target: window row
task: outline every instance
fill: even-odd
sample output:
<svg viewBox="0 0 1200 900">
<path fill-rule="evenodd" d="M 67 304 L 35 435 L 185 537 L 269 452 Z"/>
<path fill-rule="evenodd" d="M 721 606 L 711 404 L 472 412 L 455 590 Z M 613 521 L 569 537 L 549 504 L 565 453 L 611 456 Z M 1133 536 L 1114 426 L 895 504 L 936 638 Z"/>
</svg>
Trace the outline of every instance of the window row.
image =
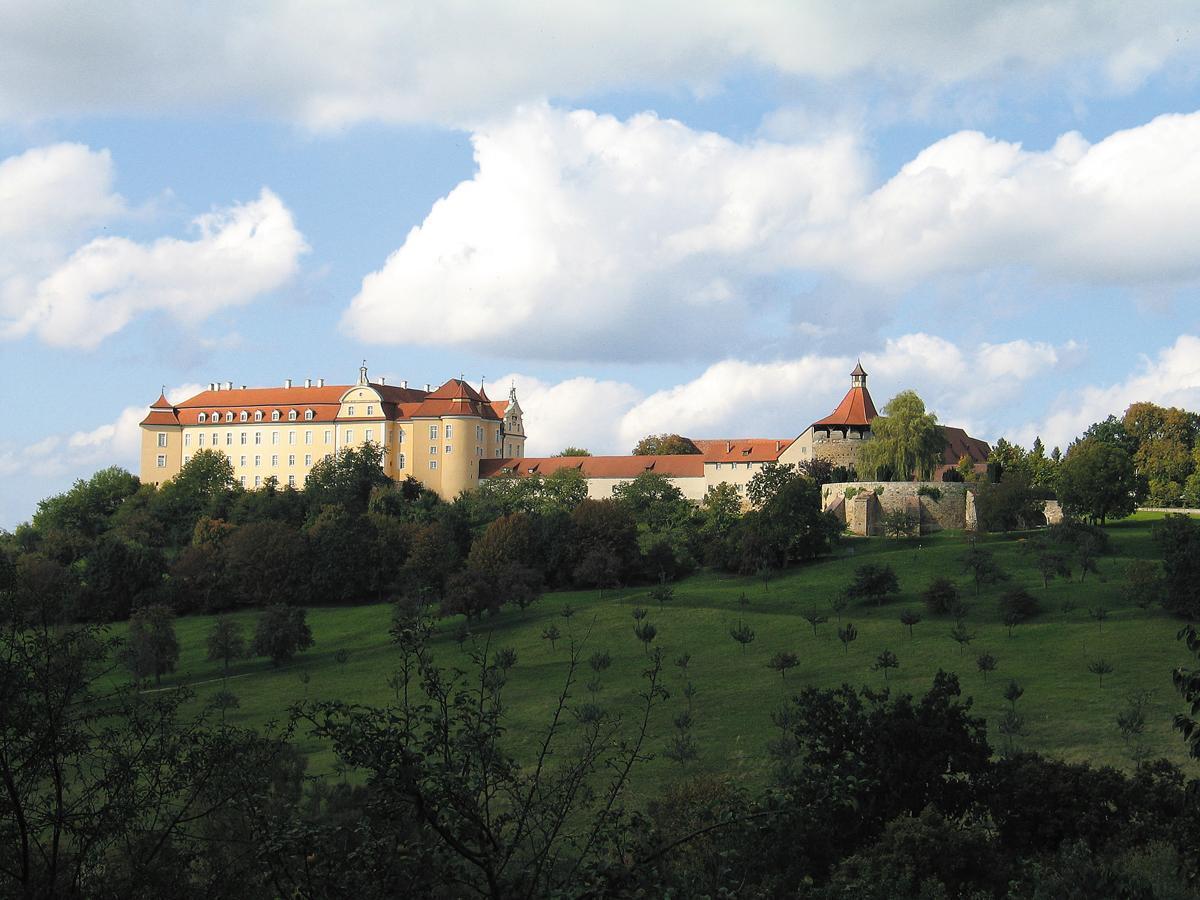
<svg viewBox="0 0 1200 900">
<path fill-rule="evenodd" d="M 197 417 L 198 423 L 203 424 L 208 422 L 217 423 L 222 421 L 229 422 L 235 421 L 235 412 L 227 411 L 223 414 L 217 410 L 210 413 L 200 412 Z M 252 420 L 256 422 L 264 420 L 264 412 L 258 409 L 252 413 L 242 409 L 237 415 L 237 420 L 243 422 Z M 270 414 L 270 421 L 280 421 L 283 417 L 281 410 L 273 410 Z M 296 421 L 300 416 L 299 412 L 293 409 L 287 412 L 287 421 Z M 303 420 L 311 421 L 316 417 L 313 409 L 306 409 L 303 414 Z"/>
<path fill-rule="evenodd" d="M 196 445 L 202 447 L 206 445 L 206 439 L 210 439 L 208 444 L 214 447 L 222 445 L 221 432 L 210 435 L 201 432 L 196 435 Z M 264 444 L 264 432 L 253 432 L 253 441 L 249 432 L 239 432 L 238 444 L 245 445 L 252 443 L 258 445 Z M 278 431 L 268 432 L 269 444 L 276 445 L 281 443 L 282 433 Z M 314 431 L 304 431 L 303 436 L 303 444 L 310 445 L 314 443 Z M 290 430 L 287 434 L 287 444 L 297 445 L 299 433 Z M 225 432 L 223 442 L 225 446 L 233 446 L 235 432 Z M 328 444 L 333 442 L 333 430 L 324 430 L 324 443 Z M 167 434 L 158 433 L 158 446 L 167 447 Z M 184 446 L 192 446 L 192 432 L 185 432 L 183 438 Z"/>
</svg>

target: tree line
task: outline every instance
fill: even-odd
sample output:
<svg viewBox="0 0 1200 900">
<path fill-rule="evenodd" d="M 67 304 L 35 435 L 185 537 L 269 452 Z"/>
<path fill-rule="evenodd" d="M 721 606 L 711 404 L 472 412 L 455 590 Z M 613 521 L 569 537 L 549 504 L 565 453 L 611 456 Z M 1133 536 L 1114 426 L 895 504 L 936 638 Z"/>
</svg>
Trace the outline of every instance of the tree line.
<svg viewBox="0 0 1200 900">
<path fill-rule="evenodd" d="M 218 451 L 198 451 L 173 479 L 156 488 L 117 468 L 106 469 L 41 503 L 31 521 L 0 537 L 0 556 L 15 571 L 17 602 L 53 611 L 56 622 L 126 620 L 135 609 L 161 605 L 181 614 L 255 607 L 324 605 L 402 599 L 473 619 L 507 605 L 524 608 L 548 588 L 594 588 L 601 591 L 621 585 L 670 582 L 704 564 L 744 573 L 773 572 L 828 551 L 839 535 L 839 523 L 821 510 L 819 482 L 829 474 L 820 467 L 766 467 L 748 487 L 749 509 L 737 489 L 725 483 L 710 490 L 700 504 L 691 503 L 667 478 L 649 471 L 615 489 L 611 499 L 588 499 L 586 479 L 576 470 L 561 470 L 547 477 L 495 478 L 447 503 L 412 479 L 396 484 L 383 473 L 376 450 L 368 445 L 319 461 L 300 491 L 269 480 L 261 490 L 245 490 L 235 479 L 230 461 Z"/>
</svg>

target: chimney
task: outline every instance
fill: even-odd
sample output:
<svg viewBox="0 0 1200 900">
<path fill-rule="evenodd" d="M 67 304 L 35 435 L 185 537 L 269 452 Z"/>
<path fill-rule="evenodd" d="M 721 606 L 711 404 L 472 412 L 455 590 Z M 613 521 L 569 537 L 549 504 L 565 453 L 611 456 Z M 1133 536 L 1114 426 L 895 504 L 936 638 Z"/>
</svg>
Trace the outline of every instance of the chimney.
<svg viewBox="0 0 1200 900">
<path fill-rule="evenodd" d="M 317 386 L 323 388 L 325 385 L 325 379 L 320 377 L 317 381 Z"/>
<path fill-rule="evenodd" d="M 379 384 L 382 385 L 386 385 L 386 378 L 382 375 L 379 380 Z"/>
<path fill-rule="evenodd" d="M 727 454 L 731 453 L 732 449 L 732 442 L 728 441 L 726 441 L 726 454 Z"/>
<path fill-rule="evenodd" d="M 312 379 L 310 378 L 306 378 L 305 381 L 305 387 L 307 388 L 311 388 L 312 386 Z"/>
<path fill-rule="evenodd" d="M 776 440 L 775 444 L 776 448 L 776 454 L 778 454 L 781 450 L 781 441 L 777 440 Z"/>
<path fill-rule="evenodd" d="M 214 391 L 217 389 L 217 385 L 214 383 L 209 383 L 208 388 L 209 392 Z"/>
<path fill-rule="evenodd" d="M 427 383 L 424 386 L 424 391 L 427 393 L 431 392 L 432 388 L 431 384 Z"/>
<path fill-rule="evenodd" d="M 225 389 L 228 390 L 232 390 L 233 388 L 233 382 L 228 380 L 225 384 Z"/>
<path fill-rule="evenodd" d="M 245 390 L 247 389 L 247 385 L 243 384 L 242 386 L 241 384 L 241 390 Z"/>
<path fill-rule="evenodd" d="M 293 383 L 291 378 L 289 378 L 284 380 L 284 388 L 291 388 Z"/>
<path fill-rule="evenodd" d="M 408 384 L 407 380 L 403 380 L 401 383 L 401 387 L 407 389 L 408 385 Z"/>
</svg>

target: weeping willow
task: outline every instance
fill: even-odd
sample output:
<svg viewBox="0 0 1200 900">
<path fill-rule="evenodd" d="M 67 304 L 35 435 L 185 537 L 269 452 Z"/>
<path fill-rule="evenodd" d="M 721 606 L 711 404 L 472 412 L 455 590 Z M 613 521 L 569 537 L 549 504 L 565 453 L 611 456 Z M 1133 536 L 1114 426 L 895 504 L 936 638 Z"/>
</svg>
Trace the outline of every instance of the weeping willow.
<svg viewBox="0 0 1200 900">
<path fill-rule="evenodd" d="M 861 477 L 869 480 L 890 474 L 890 478 L 928 480 L 937 466 L 943 461 L 947 441 L 934 413 L 927 413 L 924 403 L 914 391 L 906 390 L 893 397 L 883 409 L 883 415 L 874 419 L 871 424 L 872 437 L 859 448 L 856 467 Z"/>
</svg>

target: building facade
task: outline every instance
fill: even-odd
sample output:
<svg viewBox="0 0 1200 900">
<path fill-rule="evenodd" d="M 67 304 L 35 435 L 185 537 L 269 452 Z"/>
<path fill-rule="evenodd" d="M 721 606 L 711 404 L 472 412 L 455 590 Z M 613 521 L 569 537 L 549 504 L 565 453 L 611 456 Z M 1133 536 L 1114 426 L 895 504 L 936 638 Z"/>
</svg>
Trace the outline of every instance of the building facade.
<svg viewBox="0 0 1200 900">
<path fill-rule="evenodd" d="M 142 423 L 140 480 L 158 485 L 174 476 L 197 450 L 218 450 L 231 459 L 236 479 L 247 489 L 259 488 L 273 477 L 280 484 L 301 488 L 312 466 L 321 459 L 369 443 L 379 446 L 384 471 L 397 482 L 411 476 L 447 500 L 478 485 L 481 459 L 519 459 L 524 456 L 526 439 L 522 411 L 513 388 L 507 400 L 493 401 L 461 379 L 451 379 L 436 389 L 427 384 L 423 390 L 371 381 L 364 364 L 354 385 L 326 385 L 323 380 L 294 384 L 288 379 L 281 388 L 233 388 L 232 383 L 210 384 L 209 389 L 174 405 L 161 394 Z"/>
</svg>

